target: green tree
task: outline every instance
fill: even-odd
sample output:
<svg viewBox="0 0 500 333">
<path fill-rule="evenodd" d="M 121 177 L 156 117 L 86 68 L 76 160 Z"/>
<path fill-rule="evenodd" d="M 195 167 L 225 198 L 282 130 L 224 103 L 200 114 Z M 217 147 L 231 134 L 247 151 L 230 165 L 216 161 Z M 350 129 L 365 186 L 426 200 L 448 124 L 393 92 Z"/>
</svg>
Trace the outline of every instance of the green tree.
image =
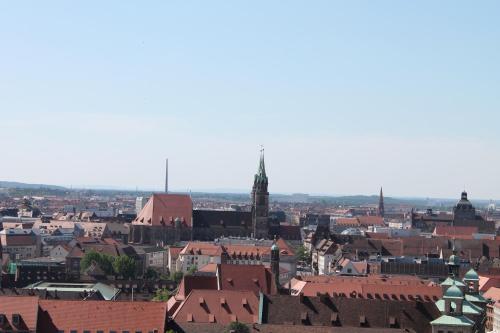
<svg viewBox="0 0 500 333">
<path fill-rule="evenodd" d="M 178 272 L 174 272 L 170 274 L 170 280 L 174 281 L 179 284 L 183 277 L 183 272 L 179 271 Z"/>
<path fill-rule="evenodd" d="M 146 271 L 144 275 L 144 278 L 150 280 L 155 280 L 159 277 L 159 273 L 155 270 L 153 268 L 149 267 Z"/>
<path fill-rule="evenodd" d="M 194 266 L 190 266 L 187 273 L 185 274 L 188 275 L 194 275 L 195 272 L 196 274 L 197 268 L 197 267 L 193 265 Z"/>
<path fill-rule="evenodd" d="M 302 245 L 300 245 L 297 249 L 296 254 L 297 252 L 297 258 L 299 261 L 308 262 L 310 261 L 310 254 L 308 250 Z"/>
<path fill-rule="evenodd" d="M 237 333 L 250 333 L 250 331 L 247 325 L 244 324 L 239 322 L 231 322 L 227 327 L 224 332 L 224 333 L 228 333 L 232 332 Z"/>
<path fill-rule="evenodd" d="M 154 301 L 158 301 L 167 302 L 171 295 L 171 293 L 168 289 L 164 288 L 162 289 L 158 289 L 155 294 L 155 295 L 152 300 Z"/>
<path fill-rule="evenodd" d="M 114 261 L 112 266 L 113 266 L 114 271 L 117 275 L 121 276 L 125 279 L 129 279 L 135 278 L 136 274 L 136 263 L 134 259 L 126 255 L 124 255 L 117 257 Z"/>
<path fill-rule="evenodd" d="M 91 250 L 85 254 L 81 261 L 80 266 L 82 271 L 84 271 L 88 268 L 94 263 L 98 265 L 102 269 L 105 274 L 109 275 L 113 274 L 113 264 L 114 258 L 108 255 L 99 253 L 94 250 Z"/>
</svg>

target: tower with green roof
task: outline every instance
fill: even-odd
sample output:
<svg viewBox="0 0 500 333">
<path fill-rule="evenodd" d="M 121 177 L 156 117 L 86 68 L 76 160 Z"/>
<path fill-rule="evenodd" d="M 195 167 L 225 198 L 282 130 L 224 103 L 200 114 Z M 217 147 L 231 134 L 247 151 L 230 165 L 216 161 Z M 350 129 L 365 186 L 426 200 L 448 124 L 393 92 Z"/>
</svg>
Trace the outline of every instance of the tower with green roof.
<svg viewBox="0 0 500 333">
<path fill-rule="evenodd" d="M 273 274 L 277 289 L 280 285 L 279 280 L 279 273 L 280 275 L 279 268 L 280 254 L 280 250 L 277 244 L 276 243 L 276 239 L 275 239 L 271 247 L 271 258 L 270 262 L 271 270 Z"/>
<path fill-rule="evenodd" d="M 464 276 L 463 281 L 465 285 L 465 299 L 470 302 L 484 309 L 486 307 L 487 301 L 479 292 L 479 277 L 476 271 L 472 267 Z"/>
<path fill-rule="evenodd" d="M 458 277 L 459 276 L 459 272 L 461 261 L 460 257 L 457 255 L 457 251 L 455 245 L 455 240 L 453 240 L 452 249 L 452 254 L 449 258 L 447 263 L 448 267 L 449 275 L 454 277 Z"/>
<path fill-rule="evenodd" d="M 475 332 L 476 322 L 465 315 L 464 310 L 467 312 L 477 312 L 480 310 L 473 308 L 467 303 L 465 309 L 464 306 L 465 299 L 463 293 L 457 285 L 453 281 L 452 285 L 446 290 L 441 300 L 437 301 L 436 305 L 443 315 L 431 322 L 432 330 L 433 333 L 446 332 L 455 332 L 470 333 Z"/>
</svg>

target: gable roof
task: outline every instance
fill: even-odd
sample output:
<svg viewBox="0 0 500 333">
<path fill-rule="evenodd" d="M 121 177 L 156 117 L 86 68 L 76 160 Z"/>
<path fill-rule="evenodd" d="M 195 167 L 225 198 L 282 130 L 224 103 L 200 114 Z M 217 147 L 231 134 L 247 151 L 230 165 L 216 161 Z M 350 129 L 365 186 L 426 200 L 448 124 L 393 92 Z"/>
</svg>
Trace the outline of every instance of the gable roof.
<svg viewBox="0 0 500 333">
<path fill-rule="evenodd" d="M 330 297 L 326 296 L 318 297 L 297 297 L 281 295 L 265 296 L 265 305 L 268 309 L 262 322 L 273 324 L 306 325 L 354 327 L 389 328 L 394 326 L 423 333 L 431 333 L 430 322 L 441 315 L 433 302 L 395 301 L 368 299 L 355 299 L 340 297 Z"/>
<path fill-rule="evenodd" d="M 127 330 L 131 332 L 141 331 L 146 332 L 156 330 L 163 333 L 165 330 L 165 325 L 167 306 L 165 302 L 145 302 L 137 301 L 131 302 L 127 301 L 123 302 L 119 301 L 72 301 L 50 300 L 40 300 L 39 303 L 41 314 L 39 322 L 39 331 L 47 333 L 54 333 L 61 331 L 70 332 L 70 330 L 77 330 L 82 333 L 85 330 L 93 331 L 100 330 L 106 331 L 113 330 L 120 332 Z"/>
<path fill-rule="evenodd" d="M 271 271 L 263 265 L 243 265 L 219 264 L 217 270 L 217 274 L 219 281 L 220 288 L 223 290 L 249 290 L 258 293 L 260 292 L 268 294 L 277 294 L 277 287 Z"/>
<path fill-rule="evenodd" d="M 0 296 L 0 314 L 4 315 L 8 323 L 0 326 L 0 330 L 13 331 L 13 332 L 24 331 L 38 331 L 37 327 L 38 311 L 38 297 L 8 296 Z M 12 322 L 14 314 L 20 314 L 20 326 L 14 326 Z"/>
<path fill-rule="evenodd" d="M 188 322 L 201 323 L 214 323 L 226 325 L 234 321 L 250 324 L 258 322 L 259 312 L 259 299 L 256 294 L 250 291 L 214 290 L 193 290 L 185 300 L 174 313 L 173 318 L 178 323 Z"/>
<path fill-rule="evenodd" d="M 217 256 L 221 256 L 224 251 L 223 247 L 220 245 L 216 245 L 212 243 L 204 242 L 190 242 L 180 251 L 179 255 L 196 255 Z"/>
<path fill-rule="evenodd" d="M 164 194 L 153 194 L 138 215 L 136 219 L 132 222 L 133 224 L 155 226 L 174 226 L 176 218 L 180 219 L 182 224 L 189 227 L 192 227 L 192 221 L 193 207 L 191 198 L 189 195 L 179 194 Z"/>
<path fill-rule="evenodd" d="M 185 275 L 182 279 L 175 297 L 178 300 L 183 300 L 190 294 L 192 290 L 196 289 L 199 290 L 218 290 L 217 278 L 216 276 L 198 275 Z"/>
</svg>

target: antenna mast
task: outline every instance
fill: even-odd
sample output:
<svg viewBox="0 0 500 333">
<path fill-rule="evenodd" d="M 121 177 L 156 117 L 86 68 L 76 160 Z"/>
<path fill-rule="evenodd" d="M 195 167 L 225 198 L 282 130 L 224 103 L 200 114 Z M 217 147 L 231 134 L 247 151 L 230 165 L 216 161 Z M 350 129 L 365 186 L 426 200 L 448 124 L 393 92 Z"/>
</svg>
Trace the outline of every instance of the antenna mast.
<svg viewBox="0 0 500 333">
<path fill-rule="evenodd" d="M 166 167 L 165 182 L 165 193 L 168 193 L 168 157 L 166 160 Z"/>
</svg>

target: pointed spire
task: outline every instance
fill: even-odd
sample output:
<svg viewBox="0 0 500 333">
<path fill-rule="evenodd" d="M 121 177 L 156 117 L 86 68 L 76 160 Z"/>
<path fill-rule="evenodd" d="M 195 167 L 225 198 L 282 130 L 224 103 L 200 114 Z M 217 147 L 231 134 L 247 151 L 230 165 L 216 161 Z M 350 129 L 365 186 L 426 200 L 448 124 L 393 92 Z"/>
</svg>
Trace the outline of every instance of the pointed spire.
<svg viewBox="0 0 500 333">
<path fill-rule="evenodd" d="M 379 199 L 378 210 L 378 214 L 379 216 L 384 217 L 385 213 L 384 203 L 383 190 L 381 186 L 380 190 Z"/>
<path fill-rule="evenodd" d="M 258 170 L 256 175 L 255 176 L 255 183 L 258 183 L 263 184 L 263 183 L 267 184 L 268 181 L 265 169 L 264 154 L 264 149 L 262 145 L 261 144 L 260 154 L 260 158 Z"/>
<path fill-rule="evenodd" d="M 261 176 L 266 177 L 265 167 L 264 156 L 264 149 L 263 145 L 261 145 L 260 154 L 260 159 L 258 173 Z"/>
</svg>

